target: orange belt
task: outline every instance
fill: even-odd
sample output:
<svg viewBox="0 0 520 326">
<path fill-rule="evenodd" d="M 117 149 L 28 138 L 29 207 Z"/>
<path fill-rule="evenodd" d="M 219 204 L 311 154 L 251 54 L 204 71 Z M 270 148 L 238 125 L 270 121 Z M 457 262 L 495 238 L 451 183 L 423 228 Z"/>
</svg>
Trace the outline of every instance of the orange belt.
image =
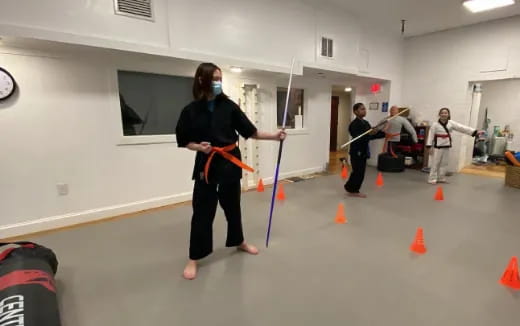
<svg viewBox="0 0 520 326">
<path fill-rule="evenodd" d="M 227 152 L 229 152 L 236 148 L 236 144 L 232 144 L 224 147 L 212 147 L 212 152 L 211 152 L 207 161 L 205 165 L 204 172 L 206 183 L 208 183 L 209 169 L 213 158 L 217 153 L 229 161 L 243 169 L 248 170 L 246 171 L 254 172 L 254 169 L 243 163 L 239 159 L 232 155 Z"/>
<path fill-rule="evenodd" d="M 387 151 L 388 141 L 390 139 L 396 136 L 400 136 L 400 133 L 392 134 L 387 133 L 385 136 L 385 139 L 383 147 L 383 153 Z M 390 154 L 395 158 L 397 158 L 397 155 L 394 153 L 393 148 L 394 147 L 390 147 Z"/>
</svg>

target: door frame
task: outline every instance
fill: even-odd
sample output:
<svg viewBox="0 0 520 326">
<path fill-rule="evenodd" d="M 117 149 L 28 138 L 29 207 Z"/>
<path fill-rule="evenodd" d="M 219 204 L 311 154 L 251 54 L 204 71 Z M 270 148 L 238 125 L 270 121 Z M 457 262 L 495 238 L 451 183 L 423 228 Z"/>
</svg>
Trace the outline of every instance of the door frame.
<svg viewBox="0 0 520 326">
<path fill-rule="evenodd" d="M 330 122 L 329 145 L 329 152 L 336 152 L 338 149 L 338 145 L 337 141 L 338 135 L 339 111 L 340 96 L 331 95 L 331 110 L 330 108 L 331 116 Z M 335 125 L 334 123 L 335 120 Z"/>
</svg>

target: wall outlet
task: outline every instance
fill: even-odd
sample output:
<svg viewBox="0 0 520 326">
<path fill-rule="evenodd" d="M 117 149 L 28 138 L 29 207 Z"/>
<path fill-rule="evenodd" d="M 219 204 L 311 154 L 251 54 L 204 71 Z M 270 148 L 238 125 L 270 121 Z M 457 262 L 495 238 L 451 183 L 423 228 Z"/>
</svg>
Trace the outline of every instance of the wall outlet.
<svg viewBox="0 0 520 326">
<path fill-rule="evenodd" d="M 57 184 L 56 186 L 58 194 L 58 195 L 63 196 L 64 196 L 68 195 L 69 191 L 69 189 L 68 184 Z"/>
</svg>

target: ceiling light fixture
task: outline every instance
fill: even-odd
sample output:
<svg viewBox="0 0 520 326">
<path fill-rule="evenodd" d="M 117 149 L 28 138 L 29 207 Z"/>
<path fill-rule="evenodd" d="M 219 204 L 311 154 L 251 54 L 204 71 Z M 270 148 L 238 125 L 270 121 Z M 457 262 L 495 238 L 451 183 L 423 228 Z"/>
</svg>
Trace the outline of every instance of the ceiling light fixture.
<svg viewBox="0 0 520 326">
<path fill-rule="evenodd" d="M 234 66 L 230 68 L 231 72 L 236 73 L 241 73 L 243 71 L 242 68 L 238 67 L 234 67 Z"/>
<path fill-rule="evenodd" d="M 351 87 L 347 87 L 343 90 L 346 92 L 351 92 L 352 90 L 352 88 Z"/>
<path fill-rule="evenodd" d="M 467 9 L 473 13 L 476 13 L 486 11 L 503 7 L 515 4 L 515 0 L 467 0 L 463 2 L 463 6 Z"/>
</svg>

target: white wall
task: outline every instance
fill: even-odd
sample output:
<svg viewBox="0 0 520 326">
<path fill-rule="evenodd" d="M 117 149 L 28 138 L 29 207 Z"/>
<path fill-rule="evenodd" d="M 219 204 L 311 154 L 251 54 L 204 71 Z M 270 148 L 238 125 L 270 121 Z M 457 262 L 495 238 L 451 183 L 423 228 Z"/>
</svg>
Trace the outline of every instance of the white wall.
<svg viewBox="0 0 520 326">
<path fill-rule="evenodd" d="M 21 231 L 30 232 L 40 228 L 61 226 L 102 216 L 109 216 L 139 208 L 151 207 L 189 198 L 191 187 L 189 176 L 192 166 L 193 154 L 177 148 L 175 143 L 143 146 L 119 146 L 122 134 L 116 74 L 116 68 L 135 69 L 182 75 L 191 65 L 182 65 L 162 62 L 144 63 L 139 59 L 124 56 L 76 59 L 70 56 L 32 54 L 28 51 L 7 50 L 0 47 L 0 63 L 16 77 L 19 92 L 0 107 L 0 128 L 7 137 L 1 137 L 0 148 L 6 154 L 0 163 L 0 168 L 3 172 L 0 186 L 2 226 L 0 230 L 0 237 Z M 55 186 L 59 183 L 68 183 L 71 193 L 65 197 L 58 197 Z M 30 225 L 33 221 L 47 223 Z M 49 221 L 36 221 L 44 217 Z"/>
<path fill-rule="evenodd" d="M 175 142 L 159 144 L 120 146 L 122 135 L 116 69 L 123 69 L 180 75 L 192 75 L 195 63 L 160 58 L 125 54 L 111 55 L 102 54 L 75 58 L 75 54 L 33 52 L 26 50 L 0 48 L 0 61 L 15 77 L 20 87 L 19 93 L 0 107 L 0 128 L 7 136 L 0 139 L 0 150 L 8 154 L 0 163 L 0 169 L 4 172 L 0 186 L 0 214 L 3 218 L 0 228 L 0 237 L 66 225 L 189 199 L 192 187 L 191 176 L 194 154 L 184 149 L 177 149 Z M 281 170 L 281 177 L 305 174 L 322 170 L 328 160 L 328 128 L 330 112 L 330 84 L 325 80 L 296 77 L 293 81 L 294 87 L 305 89 L 305 130 L 289 136 L 285 144 Z M 242 77 L 225 73 L 224 88 L 236 101 L 241 82 L 255 82 L 261 84 L 260 99 L 261 122 L 259 128 L 272 131 L 276 129 L 276 86 L 286 87 L 287 80 L 274 77 Z M 276 142 L 260 142 L 260 176 L 268 183 L 272 182 L 278 146 Z M 57 195 L 56 186 L 60 182 L 70 186 L 70 195 L 62 197 Z"/>
<path fill-rule="evenodd" d="M 283 164 L 281 168 L 282 172 L 305 169 L 308 167 L 324 169 L 329 159 L 330 125 L 331 87 L 330 81 L 308 78 L 296 78 L 293 82 L 294 87 L 304 89 L 305 96 L 304 101 L 305 106 L 304 117 L 304 128 L 306 131 L 300 135 L 298 131 L 288 131 L 293 133 L 289 138 L 284 148 Z M 279 80 L 278 85 L 282 86 L 287 85 L 287 80 Z"/>
<path fill-rule="evenodd" d="M 291 58 L 294 54 L 299 61 L 314 62 L 315 35 L 314 10 L 310 7 L 302 4 L 298 1 L 277 1 L 273 0 L 255 1 L 221 0 L 223 1 L 203 0 L 186 1 L 182 0 L 171 0 L 170 5 L 170 33 L 173 47 L 180 50 L 234 58 L 241 60 L 251 60 L 266 64 L 287 65 L 291 62 Z"/>
<path fill-rule="evenodd" d="M 319 6 L 316 10 L 316 41 L 317 49 L 315 53 L 316 57 L 316 62 L 319 66 L 331 69 L 337 68 L 343 71 L 354 72 L 358 72 L 358 57 L 361 34 L 360 25 L 357 19 L 353 16 L 337 8 L 323 6 Z M 335 61 L 320 56 L 321 37 L 329 38 L 334 40 L 333 53 Z"/>
<path fill-rule="evenodd" d="M 0 104 L 0 129 L 9 136 L 0 140 L 0 151 L 10 154 L 0 165 L 6 176 L 0 186 L 1 237 L 67 225 L 175 202 L 190 198 L 193 153 L 176 148 L 175 143 L 121 146 L 121 131 L 115 69 L 123 69 L 185 75 L 192 75 L 197 60 L 213 61 L 225 68 L 235 64 L 257 71 L 246 77 L 225 75 L 225 91 L 237 95 L 240 82 L 247 79 L 260 83 L 263 115 L 260 128 L 275 129 L 276 87 L 288 85 L 282 74 L 274 75 L 266 72 L 286 72 L 293 55 L 298 61 L 294 86 L 305 88 L 305 130 L 291 134 L 285 145 L 282 163 L 282 177 L 313 172 L 324 168 L 328 158 L 330 114 L 331 81 L 302 75 L 303 66 L 388 79 L 393 82 L 389 97 L 395 101 L 401 99 L 402 41 L 377 30 L 373 30 L 344 10 L 308 1 L 292 0 L 283 1 L 195 0 L 155 0 L 155 23 L 114 15 L 111 1 L 50 0 L 38 3 L 37 11 L 33 0 L 8 0 L 0 2 L 0 36 L 30 38 L 135 52 L 139 54 L 92 50 L 71 53 L 53 43 L 36 50 L 0 48 L 0 63 L 13 73 L 20 86 L 20 93 L 6 104 Z M 260 176 L 269 181 L 273 174 L 278 145 L 271 143 L 260 145 Z M 337 57 L 332 61 L 317 57 L 319 39 L 322 35 L 334 38 Z M 57 197 L 56 183 L 69 183 L 71 193 L 65 197 Z M 366 56 L 360 61 L 360 48 Z M 173 57 L 194 60 L 181 61 Z"/>
<path fill-rule="evenodd" d="M 48 0 L 36 2 L 32 0 L 3 0 L 0 5 L 0 23 L 7 25 L 24 27 L 49 32 L 48 37 L 52 37 L 51 32 L 57 32 L 72 35 L 77 35 L 94 38 L 114 40 L 160 47 L 169 47 L 167 0 L 154 0 L 155 22 L 140 20 L 114 14 L 114 0 L 108 0 Z"/>
<path fill-rule="evenodd" d="M 482 96 L 480 104 L 479 116 L 482 116 L 479 120 L 479 127 L 481 127 L 483 122 L 486 108 L 488 109 L 488 118 L 492 120 L 488 130 L 492 133 L 494 126 L 498 125 L 502 129 L 508 124 L 515 135 L 511 150 L 520 151 L 520 79 L 509 79 L 486 82 L 482 83 Z"/>
<path fill-rule="evenodd" d="M 413 111 L 419 113 L 418 120 L 436 120 L 438 111 L 442 107 L 450 107 L 453 120 L 466 124 L 470 123 L 470 114 L 471 98 L 468 91 L 469 81 L 481 81 L 508 78 L 512 78 L 520 75 L 520 38 L 518 34 L 520 27 L 520 17 L 511 18 L 423 36 L 411 38 L 406 41 L 405 52 L 403 106 L 410 106 Z M 459 153 L 467 151 L 464 147 L 472 146 L 472 138 L 466 137 L 462 147 L 460 134 L 454 133 L 454 147 L 451 152 L 450 170 L 455 171 L 461 168 L 464 163 Z M 514 107 L 505 108 L 507 114 L 512 114 Z"/>
<path fill-rule="evenodd" d="M 294 0 L 278 1 L 274 0 L 256 1 L 222 0 L 217 2 L 210 0 L 154 0 L 156 19 L 152 22 L 117 15 L 113 14 L 113 0 L 50 0 L 38 3 L 37 11 L 32 0 L 5 0 L 0 3 L 0 35 L 33 38 L 131 51 L 190 59 L 216 61 L 223 65 L 239 65 L 273 71 L 286 71 L 293 55 L 299 63 L 296 72 L 301 73 L 302 65 L 352 73 L 362 72 L 366 74 L 393 79 L 400 78 L 402 45 L 399 38 L 390 37 L 386 31 L 374 30 L 371 25 L 363 25 L 363 21 L 341 8 L 305 0 Z M 318 57 L 321 36 L 334 38 L 335 60 Z M 368 53 L 369 61 L 364 61 L 360 71 L 360 49 Z"/>
</svg>

